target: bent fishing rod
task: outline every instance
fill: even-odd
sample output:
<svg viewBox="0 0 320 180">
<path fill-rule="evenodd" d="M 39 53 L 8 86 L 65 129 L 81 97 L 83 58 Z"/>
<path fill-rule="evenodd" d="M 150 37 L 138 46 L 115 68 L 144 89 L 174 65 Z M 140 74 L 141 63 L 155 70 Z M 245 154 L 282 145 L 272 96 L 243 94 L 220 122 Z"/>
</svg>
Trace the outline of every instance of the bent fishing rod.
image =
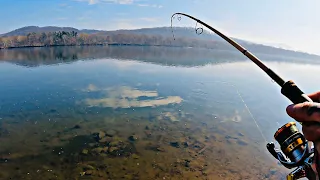
<svg viewBox="0 0 320 180">
<path fill-rule="evenodd" d="M 314 142 L 314 147 L 310 148 L 307 141 L 302 133 L 298 129 L 295 122 L 289 122 L 278 129 L 274 135 L 274 137 L 279 144 L 281 148 L 281 150 L 275 148 L 275 146 L 273 142 L 267 144 L 267 148 L 270 153 L 283 165 L 288 169 L 297 168 L 287 175 L 287 180 L 292 180 L 299 179 L 305 177 L 311 180 L 315 180 L 317 178 L 312 168 L 312 163 L 314 162 L 316 151 Z M 183 13 L 174 13 L 171 17 L 171 29 L 173 21 L 176 15 L 180 21 L 181 16 L 185 16 L 193 20 L 209 29 L 213 32 L 218 35 L 230 44 L 247 57 L 261 69 L 281 87 L 281 93 L 295 104 L 306 102 L 313 102 L 292 80 L 286 81 L 268 67 L 259 59 L 246 49 L 236 42 L 219 31 L 212 27 L 206 23 L 190 15 Z M 200 32 L 199 34 L 203 33 L 203 28 L 196 28 L 196 33 Z M 319 123 L 311 121 L 309 125 L 319 125 Z M 316 163 L 318 168 L 320 164 L 317 159 Z"/>
</svg>

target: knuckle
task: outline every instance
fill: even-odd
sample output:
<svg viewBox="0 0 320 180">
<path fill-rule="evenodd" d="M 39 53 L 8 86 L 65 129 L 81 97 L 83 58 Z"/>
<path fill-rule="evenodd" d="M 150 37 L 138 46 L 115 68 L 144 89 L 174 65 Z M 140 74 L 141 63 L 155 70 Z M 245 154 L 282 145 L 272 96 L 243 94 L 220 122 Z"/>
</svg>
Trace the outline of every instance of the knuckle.
<svg viewBox="0 0 320 180">
<path fill-rule="evenodd" d="M 316 118 L 318 121 L 320 118 L 320 107 L 319 103 L 316 103 L 312 104 L 312 105 L 308 107 L 307 112 L 308 115 L 314 117 L 312 118 Z"/>
<path fill-rule="evenodd" d="M 302 108 L 310 108 L 308 107 L 312 106 L 313 103 L 309 102 L 303 102 L 302 104 Z"/>
</svg>

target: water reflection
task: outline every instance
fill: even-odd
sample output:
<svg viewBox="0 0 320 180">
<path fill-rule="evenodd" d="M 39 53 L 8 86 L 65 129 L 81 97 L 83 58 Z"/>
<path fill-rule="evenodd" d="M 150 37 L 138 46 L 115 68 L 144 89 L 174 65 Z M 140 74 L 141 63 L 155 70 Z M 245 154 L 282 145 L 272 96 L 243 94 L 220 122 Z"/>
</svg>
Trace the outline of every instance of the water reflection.
<svg viewBox="0 0 320 180">
<path fill-rule="evenodd" d="M 47 47 L 27 48 L 9 49 L 0 51 L 0 60 L 6 61 L 20 65 L 31 67 L 35 66 L 74 62 L 74 61 L 107 58 L 127 60 L 135 60 L 170 66 L 202 66 L 208 64 L 217 64 L 221 63 L 243 61 L 248 59 L 240 53 L 236 51 L 213 50 L 194 48 L 153 47 L 135 46 L 92 46 L 82 47 L 84 46 L 74 47 L 70 47 Z M 318 64 L 319 62 L 313 59 L 303 58 L 299 58 L 268 54 L 255 54 L 264 61 L 274 61 L 304 63 L 314 63 Z"/>
<path fill-rule="evenodd" d="M 0 169 L 0 179 L 149 179 L 278 179 L 288 172 L 278 165 L 266 151 L 264 141 L 236 91 L 241 94 L 268 140 L 272 140 L 273 134 L 278 127 L 276 123 L 283 124 L 290 120 L 285 113 L 285 107 L 289 102 L 282 97 L 277 86 L 270 81 L 252 62 L 245 62 L 241 54 L 214 51 L 177 48 L 143 47 L 54 47 L 56 48 L 15 49 L 0 51 L 2 60 L 9 63 L 0 63 Z M 312 79 L 311 73 L 305 73 L 310 67 L 292 63 L 277 63 L 269 61 L 268 63 L 279 72 L 283 72 L 286 78 L 294 72 L 298 74 L 293 79 Z M 320 80 L 318 76 L 312 80 L 304 81 L 301 86 L 307 90 Z M 319 66 L 312 65 L 314 71 L 320 70 Z M 25 68 L 14 64 L 32 67 L 37 68 Z"/>
<path fill-rule="evenodd" d="M 96 99 L 87 98 L 82 102 L 91 107 L 97 106 L 100 107 L 124 108 L 148 107 L 152 107 L 161 106 L 172 104 L 178 104 L 182 102 L 182 98 L 178 96 L 159 97 L 157 91 L 146 91 L 130 88 L 132 87 L 121 86 L 123 87 L 115 87 L 117 88 L 112 87 L 107 89 L 100 89 L 100 91 L 106 91 L 107 97 Z M 95 91 L 99 90 L 93 85 L 89 86 L 90 91 L 94 90 Z"/>
</svg>

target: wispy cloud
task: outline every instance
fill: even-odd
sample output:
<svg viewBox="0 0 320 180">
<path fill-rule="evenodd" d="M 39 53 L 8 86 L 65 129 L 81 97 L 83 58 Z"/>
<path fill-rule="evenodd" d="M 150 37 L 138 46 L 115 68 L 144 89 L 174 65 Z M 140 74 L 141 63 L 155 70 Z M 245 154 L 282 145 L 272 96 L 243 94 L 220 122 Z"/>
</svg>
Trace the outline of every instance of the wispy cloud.
<svg viewBox="0 0 320 180">
<path fill-rule="evenodd" d="M 148 22 L 156 22 L 160 20 L 157 18 L 153 18 L 143 17 L 145 18 L 140 18 L 140 20 Z"/>
<path fill-rule="evenodd" d="M 163 6 L 162 5 L 152 4 L 138 4 L 139 7 L 149 7 L 158 8 L 162 8 Z"/>
<path fill-rule="evenodd" d="M 128 15 L 128 13 L 120 12 L 115 14 L 118 16 L 124 16 Z"/>
<path fill-rule="evenodd" d="M 101 3 L 108 3 L 123 4 L 133 4 L 134 0 L 73 0 L 75 1 L 82 2 L 86 2 L 90 5 Z"/>
<path fill-rule="evenodd" d="M 85 91 L 88 92 L 103 92 L 107 94 L 107 96 L 99 99 L 85 99 L 81 102 L 81 101 L 76 103 L 84 103 L 90 107 L 101 107 L 122 108 L 145 107 L 150 107 L 165 106 L 171 104 L 179 104 L 183 102 L 182 98 L 178 96 L 171 96 L 163 97 L 159 96 L 158 91 L 150 91 L 138 89 L 126 86 L 106 88 L 99 88 L 91 83 Z M 140 100 L 141 97 L 148 98 L 145 100 Z M 166 116 L 172 116 L 171 113 Z"/>
<path fill-rule="evenodd" d="M 120 4 L 132 4 L 133 2 L 133 0 L 106 0 L 104 1 L 108 1 Z"/>
<path fill-rule="evenodd" d="M 112 19 L 113 25 L 112 29 L 114 30 L 119 29 L 136 29 L 140 27 L 135 23 L 134 23 L 132 19 L 114 19 L 113 21 Z"/>
<path fill-rule="evenodd" d="M 116 4 L 129 5 L 133 5 L 133 4 L 140 7 L 144 7 L 157 8 L 161 8 L 164 6 L 157 4 L 140 3 L 139 4 L 137 3 L 142 1 L 140 0 L 74 0 L 72 1 L 82 2 L 86 2 L 90 5 L 92 5 L 100 3 L 111 3 Z"/>
<path fill-rule="evenodd" d="M 72 6 L 66 3 L 61 3 L 63 4 L 59 4 L 59 7 L 64 8 L 71 8 Z"/>
<path fill-rule="evenodd" d="M 68 18 L 62 17 L 58 17 L 60 18 L 56 18 L 56 20 L 63 21 L 64 20 L 68 20 Z"/>
<path fill-rule="evenodd" d="M 140 18 L 117 18 L 112 20 L 113 24 L 112 28 L 115 30 L 116 29 L 136 29 L 144 27 L 154 27 L 160 20 L 159 18 L 151 17 L 142 17 Z"/>
</svg>

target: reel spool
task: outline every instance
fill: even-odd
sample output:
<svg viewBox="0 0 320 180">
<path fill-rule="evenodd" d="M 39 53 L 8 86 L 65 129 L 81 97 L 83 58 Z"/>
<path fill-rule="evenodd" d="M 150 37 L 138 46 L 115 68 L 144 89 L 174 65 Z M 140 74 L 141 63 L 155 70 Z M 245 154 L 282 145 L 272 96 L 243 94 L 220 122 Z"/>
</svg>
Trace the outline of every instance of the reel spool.
<svg viewBox="0 0 320 180">
<path fill-rule="evenodd" d="M 295 123 L 287 123 L 287 124 L 278 129 L 278 130 L 275 134 L 275 138 L 281 146 L 281 151 L 275 148 L 275 146 L 273 142 L 267 144 L 267 148 L 270 153 L 283 165 L 288 168 L 298 167 L 297 169 L 287 176 L 289 180 L 296 179 L 300 177 L 307 177 L 310 179 L 314 179 L 314 173 L 312 173 L 311 163 L 314 155 L 313 150 L 308 148 L 308 143 L 302 134 L 298 130 Z M 278 75 L 264 64 L 260 60 L 247 50 L 236 42 L 225 35 L 204 22 L 194 17 L 184 13 L 174 13 L 171 18 L 171 28 L 173 27 L 172 25 L 173 19 L 175 15 L 184 16 L 194 20 L 212 31 L 225 40 L 243 54 L 247 57 L 274 80 L 281 88 L 281 93 L 289 99 L 295 104 L 305 102 L 312 102 L 312 100 L 300 90 L 300 88 L 291 80 L 286 82 Z"/>
<path fill-rule="evenodd" d="M 270 153 L 284 166 L 289 169 L 297 167 L 297 169 L 290 173 L 286 178 L 291 180 L 298 179 L 303 177 L 307 177 L 310 179 L 314 179 L 314 174 L 311 167 L 312 162 L 313 158 L 313 149 L 308 147 L 308 142 L 303 135 L 298 129 L 295 122 L 289 122 L 281 127 L 275 132 L 274 136 L 275 140 L 279 143 L 281 150 L 275 148 L 275 146 L 273 142 L 267 144 L 267 148 Z"/>
<path fill-rule="evenodd" d="M 270 153 L 285 166 L 285 167 L 290 168 L 296 167 L 303 164 L 304 160 L 309 156 L 311 152 L 310 152 L 307 141 L 303 135 L 298 129 L 295 122 L 289 122 L 278 129 L 274 135 L 275 140 L 279 143 L 281 150 L 275 149 L 275 145 L 272 142 L 267 144 L 267 148 Z"/>
<path fill-rule="evenodd" d="M 299 131 L 297 127 L 295 122 L 289 122 L 278 129 L 274 135 L 274 137 L 280 145 L 281 149 L 285 156 L 289 158 L 292 162 L 296 162 L 300 160 L 303 156 L 305 152 L 307 147 L 305 145 L 307 142 L 304 137 Z"/>
</svg>

